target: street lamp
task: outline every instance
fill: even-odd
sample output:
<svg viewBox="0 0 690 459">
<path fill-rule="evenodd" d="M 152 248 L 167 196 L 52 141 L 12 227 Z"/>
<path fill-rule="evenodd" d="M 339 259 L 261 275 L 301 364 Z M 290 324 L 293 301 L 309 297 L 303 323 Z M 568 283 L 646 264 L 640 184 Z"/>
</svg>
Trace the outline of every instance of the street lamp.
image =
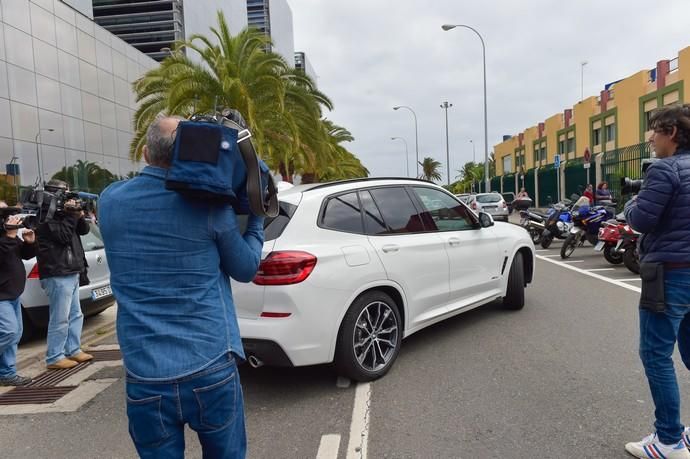
<svg viewBox="0 0 690 459">
<path fill-rule="evenodd" d="M 450 171 L 449 152 L 449 148 L 448 125 L 448 109 L 454 105 L 445 101 L 439 106 L 445 110 L 445 122 L 446 142 L 447 164 L 447 184 L 450 185 Z"/>
<path fill-rule="evenodd" d="M 41 185 L 45 183 L 42 172 L 42 162 L 40 157 L 38 139 L 42 131 L 54 132 L 55 130 L 51 128 L 47 128 L 45 129 L 39 129 L 39 130 L 35 137 L 36 149 L 37 158 L 38 176 L 38 181 Z"/>
<path fill-rule="evenodd" d="M 486 56 L 485 43 L 483 38 L 479 32 L 471 26 L 459 24 L 452 25 L 446 24 L 441 26 L 445 32 L 457 27 L 466 28 L 474 32 L 479 38 L 482 44 L 483 64 L 484 115 L 484 133 L 485 141 L 484 145 L 485 149 L 485 158 L 484 169 L 486 192 L 490 191 L 489 167 L 488 142 L 487 104 L 486 73 Z"/>
<path fill-rule="evenodd" d="M 588 64 L 588 62 L 586 61 L 582 61 L 581 64 L 581 101 L 584 100 L 584 66 Z"/>
<path fill-rule="evenodd" d="M 419 161 L 418 138 L 418 130 L 417 117 L 415 111 L 411 107 L 407 106 L 396 106 L 392 108 L 397 111 L 401 108 L 405 108 L 411 112 L 414 118 L 415 128 L 415 141 L 416 163 L 417 172 L 416 176 L 419 177 Z"/>
<path fill-rule="evenodd" d="M 473 156 L 473 167 L 476 163 L 476 150 L 475 145 L 472 138 L 468 141 L 472 144 Z M 472 176 L 472 182 L 471 189 L 473 193 L 474 191 L 474 176 Z"/>
<path fill-rule="evenodd" d="M 405 139 L 401 137 L 391 137 L 391 140 L 400 140 L 404 142 L 406 154 L 406 175 L 409 179 L 409 158 L 408 147 L 407 143 Z"/>
</svg>

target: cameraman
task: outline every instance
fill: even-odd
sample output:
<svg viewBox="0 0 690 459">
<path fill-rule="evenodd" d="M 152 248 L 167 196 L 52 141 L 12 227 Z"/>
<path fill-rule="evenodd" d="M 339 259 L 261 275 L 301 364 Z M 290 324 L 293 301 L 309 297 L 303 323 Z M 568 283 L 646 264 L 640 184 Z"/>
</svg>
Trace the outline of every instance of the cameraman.
<svg viewBox="0 0 690 459">
<path fill-rule="evenodd" d="M 184 425 L 188 424 L 198 434 L 204 457 L 243 458 L 247 452 L 242 393 L 236 362 L 244 357 L 229 278 L 248 283 L 255 277 L 263 244 L 263 218 L 249 215 L 246 233 L 242 234 L 233 208 L 188 198 L 165 187 L 166 171 L 170 167 L 179 118 L 159 117 L 148 127 L 144 157 L 148 165 L 137 177 L 110 185 L 102 194 L 98 211 L 111 273 L 111 283 L 118 305 L 117 332 L 127 376 L 126 389 L 130 435 L 140 456 L 146 458 L 181 458 L 184 454 Z"/>
<path fill-rule="evenodd" d="M 48 369 L 66 369 L 74 367 L 79 363 L 91 360 L 92 356 L 82 351 L 80 342 L 83 322 L 83 318 L 79 298 L 79 274 L 85 270 L 83 247 L 79 236 L 87 234 L 91 229 L 84 218 L 84 214 L 73 199 L 64 202 L 64 210 L 58 210 L 52 218 L 39 225 L 36 230 L 38 241 L 38 262 L 40 282 L 49 299 L 49 321 L 47 339 L 46 363 Z M 59 180 L 52 180 L 45 184 L 45 191 L 58 194 L 68 192 L 67 183 Z"/>
<path fill-rule="evenodd" d="M 638 442 L 628 443 L 625 450 L 639 458 L 690 458 L 683 440 L 690 440 L 690 430 L 681 424 L 679 390 L 672 357 L 676 340 L 684 365 L 690 370 L 690 112 L 690 105 L 661 108 L 650 119 L 650 128 L 654 131 L 650 139 L 658 159 L 648 167 L 642 187 L 638 195 L 626 205 L 625 214 L 630 227 L 643 234 L 639 242 L 642 284 L 640 303 L 640 340 L 639 351 L 655 405 L 655 432 Z"/>
<path fill-rule="evenodd" d="M 16 358 L 17 346 L 21 338 L 23 330 L 20 296 L 24 290 L 26 278 L 26 272 L 21 259 L 32 259 L 36 253 L 35 234 L 30 230 L 24 230 L 22 234 L 23 240 L 18 239 L 18 229 L 7 229 L 6 226 L 15 227 L 21 223 L 21 218 L 13 214 L 0 222 L 0 386 L 18 386 L 25 385 L 31 382 L 31 378 L 19 376 L 16 372 Z M 4 201 L 0 201 L 0 209 L 9 207 Z"/>
</svg>

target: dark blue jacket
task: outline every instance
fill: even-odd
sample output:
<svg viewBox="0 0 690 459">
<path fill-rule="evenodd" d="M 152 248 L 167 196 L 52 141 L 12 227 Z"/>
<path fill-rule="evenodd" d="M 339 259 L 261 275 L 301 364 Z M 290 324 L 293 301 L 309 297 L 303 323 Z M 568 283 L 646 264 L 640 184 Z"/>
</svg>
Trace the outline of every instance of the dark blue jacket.
<svg viewBox="0 0 690 459">
<path fill-rule="evenodd" d="M 643 234 L 639 243 L 640 261 L 651 262 L 690 263 L 690 150 L 678 150 L 673 156 L 655 161 L 647 170 L 643 185 L 635 201 L 631 201 L 625 210 L 626 219 L 632 228 Z"/>
</svg>

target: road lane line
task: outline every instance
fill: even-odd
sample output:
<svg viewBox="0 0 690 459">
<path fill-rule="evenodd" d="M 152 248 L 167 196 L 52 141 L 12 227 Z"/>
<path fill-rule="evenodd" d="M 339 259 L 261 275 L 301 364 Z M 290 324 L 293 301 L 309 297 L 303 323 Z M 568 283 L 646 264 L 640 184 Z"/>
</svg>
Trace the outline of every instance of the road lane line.
<svg viewBox="0 0 690 459">
<path fill-rule="evenodd" d="M 539 257 L 545 258 L 560 257 L 560 254 L 556 254 L 552 255 L 536 255 Z"/>
<path fill-rule="evenodd" d="M 540 259 L 546 262 L 552 263 L 565 268 L 585 275 L 591 277 L 616 285 L 620 287 L 640 293 L 641 289 L 638 287 L 627 284 L 621 281 L 609 278 L 599 274 L 590 272 L 586 270 L 550 259 L 540 255 L 536 255 L 536 258 Z"/>
<path fill-rule="evenodd" d="M 641 278 L 632 278 L 628 279 L 618 279 L 619 281 L 624 282 L 641 281 Z"/>
<path fill-rule="evenodd" d="M 371 383 L 358 383 L 355 392 L 355 397 L 349 436 L 348 448 L 346 454 L 346 459 L 367 459 L 367 447 L 370 416 L 369 410 L 371 401 Z"/>
<path fill-rule="evenodd" d="M 586 261 L 584 260 L 570 260 L 562 262 L 563 263 L 580 263 Z"/>
<path fill-rule="evenodd" d="M 329 434 L 327 435 L 323 435 L 321 439 L 317 454 L 316 459 L 337 459 L 338 455 L 341 436 L 338 434 Z"/>
<path fill-rule="evenodd" d="M 590 272 L 607 271 L 615 271 L 615 268 L 597 268 L 595 269 L 589 269 L 586 271 Z"/>
</svg>

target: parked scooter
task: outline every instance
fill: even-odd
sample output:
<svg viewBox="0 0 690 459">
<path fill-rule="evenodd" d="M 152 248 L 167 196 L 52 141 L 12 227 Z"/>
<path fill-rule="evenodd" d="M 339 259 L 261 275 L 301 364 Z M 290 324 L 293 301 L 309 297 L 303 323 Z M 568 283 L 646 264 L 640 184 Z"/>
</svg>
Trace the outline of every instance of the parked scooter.
<svg viewBox="0 0 690 459">
<path fill-rule="evenodd" d="M 549 215 L 534 211 L 528 210 L 520 210 L 520 225 L 524 227 L 528 232 L 534 244 L 539 244 L 545 227 L 544 224 Z"/>
<path fill-rule="evenodd" d="M 572 215 L 569 208 L 565 202 L 554 205 L 553 210 L 544 224 L 544 230 L 541 237 L 541 247 L 548 250 L 554 238 L 566 239 L 573 225 Z"/>
<path fill-rule="evenodd" d="M 570 258 L 576 247 L 582 247 L 586 241 L 593 245 L 597 245 L 599 229 L 603 223 L 613 217 L 613 210 L 609 208 L 599 207 L 590 207 L 587 205 L 583 205 L 578 202 L 573 208 L 572 215 L 574 224 L 561 248 L 560 254 L 562 259 Z"/>
</svg>

